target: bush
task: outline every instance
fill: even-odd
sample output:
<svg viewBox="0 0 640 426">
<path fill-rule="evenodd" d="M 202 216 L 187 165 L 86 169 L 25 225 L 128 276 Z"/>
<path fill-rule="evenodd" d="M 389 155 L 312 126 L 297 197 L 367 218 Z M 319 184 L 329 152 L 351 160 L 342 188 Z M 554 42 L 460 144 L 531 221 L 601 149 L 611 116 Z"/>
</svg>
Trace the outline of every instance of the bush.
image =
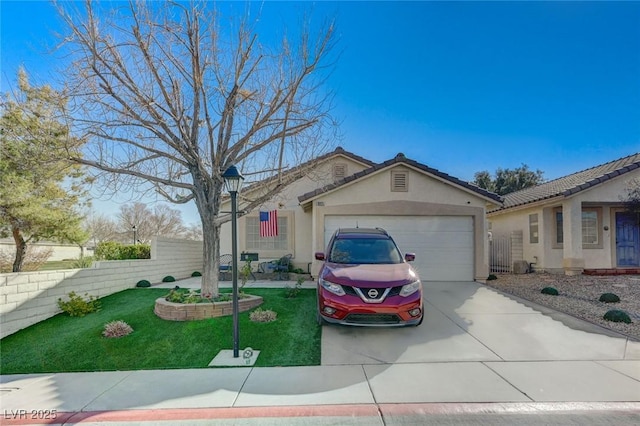
<svg viewBox="0 0 640 426">
<path fill-rule="evenodd" d="M 543 294 L 545 294 L 555 296 L 559 295 L 559 294 L 558 290 L 552 287 L 546 287 L 541 290 L 542 295 Z"/>
<path fill-rule="evenodd" d="M 120 243 L 111 241 L 106 241 L 98 244 L 95 251 L 96 260 L 118 260 L 141 259 L 150 259 L 150 246 L 146 244 L 124 245 Z"/>
<path fill-rule="evenodd" d="M 271 310 L 265 310 L 258 308 L 250 313 L 250 320 L 254 322 L 271 322 L 277 320 L 277 313 Z"/>
<path fill-rule="evenodd" d="M 614 322 L 623 322 L 628 324 L 632 323 L 632 322 L 629 316 L 625 311 L 619 310 L 611 310 L 607 312 L 606 312 L 603 318 L 606 320 Z"/>
<path fill-rule="evenodd" d="M 77 269 L 81 269 L 90 268 L 94 260 L 93 256 L 82 256 L 81 258 L 75 259 L 72 265 L 73 268 Z"/>
<path fill-rule="evenodd" d="M 495 280 L 497 280 L 498 279 L 496 275 L 494 274 L 490 274 L 487 278 L 488 281 Z"/>
<path fill-rule="evenodd" d="M 141 280 L 136 283 L 136 287 L 150 287 L 151 285 L 151 283 L 147 280 Z"/>
<path fill-rule="evenodd" d="M 28 244 L 24 258 L 21 272 L 37 271 L 45 264 L 53 253 L 53 249 L 49 247 L 48 248 L 38 247 Z M 0 273 L 5 273 L 12 272 L 15 256 L 13 252 L 0 250 Z"/>
<path fill-rule="evenodd" d="M 170 276 L 165 276 L 162 280 L 162 282 L 174 282 L 175 280 L 175 278 L 174 277 L 169 275 Z"/>
<path fill-rule="evenodd" d="M 94 254 L 97 260 L 120 260 L 120 251 L 122 244 L 117 242 L 109 241 L 105 241 L 97 244 Z"/>
<path fill-rule="evenodd" d="M 298 296 L 298 295 L 301 290 L 302 283 L 304 282 L 304 278 L 303 277 L 299 277 L 294 288 L 287 286 L 285 288 L 285 297 L 288 298 L 294 298 Z"/>
<path fill-rule="evenodd" d="M 125 336 L 133 332 L 132 327 L 125 322 L 120 320 L 114 321 L 105 324 L 104 329 L 102 335 L 107 338 L 117 338 Z"/>
<path fill-rule="evenodd" d="M 184 297 L 184 292 L 180 291 L 177 289 L 173 289 L 165 296 L 165 300 L 169 302 L 176 303 L 183 303 Z"/>
<path fill-rule="evenodd" d="M 202 276 L 201 272 L 197 271 L 195 271 L 190 275 L 193 277 L 198 277 Z"/>
<path fill-rule="evenodd" d="M 132 259 L 150 259 L 150 245 L 146 244 L 137 244 L 133 245 L 128 245 L 122 246 L 120 254 L 120 258 L 123 260 Z"/>
<path fill-rule="evenodd" d="M 616 294 L 610 293 L 605 293 L 600 296 L 599 300 L 600 302 L 609 303 L 616 303 L 620 302 L 620 298 Z"/>
<path fill-rule="evenodd" d="M 68 294 L 69 300 L 64 302 L 60 297 L 58 300 L 58 305 L 62 311 L 72 316 L 82 317 L 89 313 L 99 310 L 100 305 L 96 298 L 92 296 L 84 295 L 88 298 L 86 300 L 72 291 Z"/>
</svg>

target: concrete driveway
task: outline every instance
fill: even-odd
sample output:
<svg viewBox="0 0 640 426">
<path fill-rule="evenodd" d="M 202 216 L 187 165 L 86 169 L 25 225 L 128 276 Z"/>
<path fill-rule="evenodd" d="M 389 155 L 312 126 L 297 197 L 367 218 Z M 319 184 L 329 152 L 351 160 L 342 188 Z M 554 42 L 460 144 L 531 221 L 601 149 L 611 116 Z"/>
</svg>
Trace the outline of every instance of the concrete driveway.
<svg viewBox="0 0 640 426">
<path fill-rule="evenodd" d="M 474 282 L 426 282 L 425 287 L 425 320 L 421 326 L 405 328 L 368 328 L 326 325 L 323 330 L 322 351 L 322 365 L 376 364 L 469 361 L 549 361 L 572 360 L 640 360 L 640 344 L 595 325 L 557 314 L 552 317 L 501 294 L 495 290 Z"/>
</svg>

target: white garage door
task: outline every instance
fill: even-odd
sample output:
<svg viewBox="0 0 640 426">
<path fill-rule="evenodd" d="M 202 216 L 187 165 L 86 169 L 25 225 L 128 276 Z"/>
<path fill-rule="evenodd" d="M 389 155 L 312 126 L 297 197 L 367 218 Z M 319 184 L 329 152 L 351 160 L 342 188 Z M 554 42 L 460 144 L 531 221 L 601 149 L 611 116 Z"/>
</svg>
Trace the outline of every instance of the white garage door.
<svg viewBox="0 0 640 426">
<path fill-rule="evenodd" d="M 474 253 L 473 222 L 471 217 L 463 216 L 347 216 L 327 215 L 325 219 L 325 248 L 333 233 L 339 228 L 362 227 L 379 227 L 384 229 L 392 236 L 403 253 L 412 252 L 416 253 L 416 259 L 413 265 L 419 273 L 422 281 L 472 281 L 474 276 Z"/>
</svg>

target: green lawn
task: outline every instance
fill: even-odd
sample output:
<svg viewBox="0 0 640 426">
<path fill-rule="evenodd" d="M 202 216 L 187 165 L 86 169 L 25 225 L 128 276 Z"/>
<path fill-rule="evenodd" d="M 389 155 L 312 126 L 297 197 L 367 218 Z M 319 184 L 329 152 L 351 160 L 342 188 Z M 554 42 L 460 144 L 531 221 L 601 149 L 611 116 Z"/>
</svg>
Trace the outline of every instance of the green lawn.
<svg viewBox="0 0 640 426">
<path fill-rule="evenodd" d="M 53 270 L 74 269 L 74 264 L 78 261 L 74 260 L 63 260 L 59 261 L 49 261 L 44 263 L 38 270 L 43 271 Z"/>
<path fill-rule="evenodd" d="M 0 374 L 181 368 L 205 368 L 221 349 L 232 349 L 232 317 L 186 322 L 173 322 L 160 319 L 153 312 L 154 300 L 167 294 L 167 289 L 139 288 L 123 291 L 100 299 L 101 311 L 82 317 L 70 317 L 63 313 L 0 340 Z M 274 310 L 278 315 L 277 321 L 269 323 L 257 323 L 249 321 L 249 311 L 239 315 L 240 349 L 250 347 L 261 351 L 255 366 L 276 366 L 319 365 L 321 329 L 316 323 L 315 290 L 301 290 L 296 298 L 286 299 L 284 289 L 252 289 L 246 293 L 262 296 L 265 300 L 261 308 Z M 108 339 L 101 336 L 105 323 L 115 320 L 124 320 L 135 329 L 133 333 L 122 338 Z"/>
</svg>

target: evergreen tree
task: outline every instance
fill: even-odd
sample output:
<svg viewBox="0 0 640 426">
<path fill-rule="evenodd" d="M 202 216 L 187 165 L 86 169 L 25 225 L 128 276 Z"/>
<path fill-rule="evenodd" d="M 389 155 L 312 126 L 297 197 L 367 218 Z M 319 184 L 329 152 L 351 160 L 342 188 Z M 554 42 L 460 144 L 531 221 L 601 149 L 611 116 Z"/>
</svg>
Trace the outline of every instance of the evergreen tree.
<svg viewBox="0 0 640 426">
<path fill-rule="evenodd" d="M 512 170 L 508 169 L 498 168 L 495 173 L 494 179 L 488 171 L 482 171 L 475 173 L 473 183 L 481 188 L 486 189 L 499 195 L 503 195 L 520 190 L 539 185 L 544 182 L 543 172 L 540 170 L 532 171 L 526 164 L 522 164 L 521 166 Z"/>
<path fill-rule="evenodd" d="M 16 253 L 12 271 L 21 272 L 27 245 L 44 239 L 53 241 L 80 244 L 86 240 L 86 235 L 81 226 L 82 216 L 78 213 L 84 193 L 82 186 L 84 180 L 82 170 L 78 165 L 69 161 L 69 156 L 79 156 L 82 142 L 71 137 L 64 119 L 66 100 L 64 95 L 47 86 L 35 87 L 30 86 L 26 73 L 22 68 L 18 74 L 18 92 L 13 96 L 6 94 L 2 98 L 0 122 L 0 237 L 12 236 L 16 245 Z"/>
</svg>

